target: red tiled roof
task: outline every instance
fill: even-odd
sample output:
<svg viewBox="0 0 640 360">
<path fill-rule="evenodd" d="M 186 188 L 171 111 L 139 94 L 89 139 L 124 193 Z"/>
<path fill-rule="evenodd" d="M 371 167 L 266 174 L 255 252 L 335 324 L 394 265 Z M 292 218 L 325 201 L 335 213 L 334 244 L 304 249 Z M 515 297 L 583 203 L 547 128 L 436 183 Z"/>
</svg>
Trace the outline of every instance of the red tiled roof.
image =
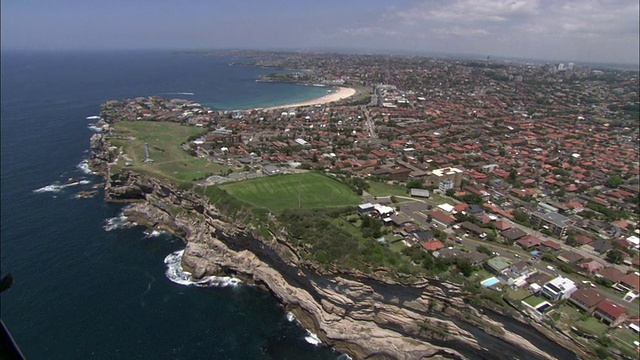
<svg viewBox="0 0 640 360">
<path fill-rule="evenodd" d="M 609 316 L 613 319 L 617 319 L 626 314 L 626 310 L 622 307 L 608 300 L 605 300 L 596 306 L 597 310 Z"/>
<path fill-rule="evenodd" d="M 619 282 L 629 286 L 635 289 L 640 289 L 640 276 L 635 273 L 631 273 L 624 276 L 619 279 Z"/>
<path fill-rule="evenodd" d="M 576 236 L 575 234 L 574 240 L 579 243 L 585 245 L 583 244 L 588 244 L 594 241 L 593 240 L 591 237 L 583 234 L 577 234 Z"/>
<path fill-rule="evenodd" d="M 599 275 L 612 282 L 617 283 L 625 274 L 623 273 L 619 270 L 613 267 L 607 267 L 609 268 L 602 269 L 599 273 Z"/>
<path fill-rule="evenodd" d="M 425 250 L 430 251 L 436 251 L 444 248 L 445 247 L 443 243 L 441 241 L 437 240 L 434 240 L 430 241 L 426 241 L 421 244 L 421 245 Z"/>
<path fill-rule="evenodd" d="M 526 248 L 528 248 L 539 245 L 544 241 L 532 235 L 527 235 L 518 240 L 517 243 Z"/>
</svg>

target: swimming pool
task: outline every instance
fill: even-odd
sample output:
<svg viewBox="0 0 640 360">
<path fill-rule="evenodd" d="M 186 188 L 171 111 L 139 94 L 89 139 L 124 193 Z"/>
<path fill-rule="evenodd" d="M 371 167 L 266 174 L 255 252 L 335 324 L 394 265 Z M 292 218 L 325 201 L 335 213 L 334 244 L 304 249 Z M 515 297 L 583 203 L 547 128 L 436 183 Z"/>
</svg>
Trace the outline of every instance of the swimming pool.
<svg viewBox="0 0 640 360">
<path fill-rule="evenodd" d="M 484 287 L 490 287 L 500 283 L 500 281 L 499 279 L 495 277 L 491 277 L 482 281 L 481 284 Z"/>
</svg>

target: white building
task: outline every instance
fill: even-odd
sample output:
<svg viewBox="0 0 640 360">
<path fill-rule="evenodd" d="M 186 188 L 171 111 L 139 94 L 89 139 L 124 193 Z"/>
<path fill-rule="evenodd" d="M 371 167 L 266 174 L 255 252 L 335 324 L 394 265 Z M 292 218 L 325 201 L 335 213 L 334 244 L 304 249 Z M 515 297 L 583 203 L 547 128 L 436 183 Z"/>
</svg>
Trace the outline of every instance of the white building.
<svg viewBox="0 0 640 360">
<path fill-rule="evenodd" d="M 559 276 L 554 279 L 548 282 L 543 286 L 541 291 L 541 295 L 546 298 L 553 301 L 557 301 L 569 298 L 571 294 L 577 290 L 576 284 L 572 280 Z"/>
</svg>

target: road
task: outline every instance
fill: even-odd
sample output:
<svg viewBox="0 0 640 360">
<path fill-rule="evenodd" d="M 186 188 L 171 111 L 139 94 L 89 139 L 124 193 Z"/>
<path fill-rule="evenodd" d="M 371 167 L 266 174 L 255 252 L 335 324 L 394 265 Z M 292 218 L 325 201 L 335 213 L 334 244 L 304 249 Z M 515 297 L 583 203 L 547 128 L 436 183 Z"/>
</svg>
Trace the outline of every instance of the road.
<svg viewBox="0 0 640 360">
<path fill-rule="evenodd" d="M 378 135 L 375 131 L 375 125 L 372 119 L 371 118 L 369 111 L 366 106 L 362 106 L 361 109 L 363 112 L 365 116 L 365 122 L 364 124 L 366 129 L 368 130 L 370 139 L 378 139 Z"/>
</svg>

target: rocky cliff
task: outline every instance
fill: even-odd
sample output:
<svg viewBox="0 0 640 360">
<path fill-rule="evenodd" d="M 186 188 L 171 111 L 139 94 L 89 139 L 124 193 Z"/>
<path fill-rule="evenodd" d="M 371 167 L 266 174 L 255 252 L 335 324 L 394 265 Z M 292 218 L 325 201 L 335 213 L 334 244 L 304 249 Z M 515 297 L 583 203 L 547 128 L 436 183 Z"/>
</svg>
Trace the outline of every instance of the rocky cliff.
<svg viewBox="0 0 640 360">
<path fill-rule="evenodd" d="M 509 318 L 509 325 L 470 306 L 463 301 L 465 293 L 458 285 L 425 279 L 410 286 L 397 283 L 381 277 L 357 272 L 319 271 L 313 264 L 302 261 L 287 244 L 283 235 L 259 236 L 252 229 L 224 216 L 205 199 L 192 192 L 178 190 L 159 180 L 126 171 L 114 172 L 110 166 L 118 156 L 118 151 L 109 145 L 102 134 L 97 134 L 91 140 L 92 156 L 89 162 L 93 169 L 106 177 L 105 196 L 107 201 L 128 202 L 125 213 L 129 219 L 152 228 L 166 230 L 183 239 L 186 244 L 181 266 L 196 277 L 219 274 L 234 274 L 264 286 L 309 329 L 325 343 L 358 359 L 409 359 L 448 358 L 527 359 L 576 358 L 575 352 L 580 352 L 581 357 L 588 356 L 567 340 L 564 344 L 573 348 L 569 351 L 553 342 L 529 325 Z"/>
</svg>

